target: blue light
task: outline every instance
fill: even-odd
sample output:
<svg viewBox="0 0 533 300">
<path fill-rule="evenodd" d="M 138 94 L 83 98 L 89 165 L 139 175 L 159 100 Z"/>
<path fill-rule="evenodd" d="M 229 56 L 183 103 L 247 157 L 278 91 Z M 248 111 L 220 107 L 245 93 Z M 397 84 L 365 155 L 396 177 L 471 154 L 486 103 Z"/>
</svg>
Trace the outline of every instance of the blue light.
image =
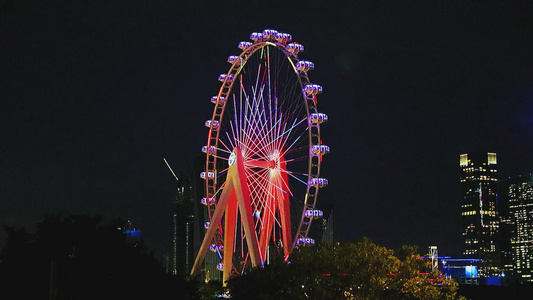
<svg viewBox="0 0 533 300">
<path fill-rule="evenodd" d="M 124 232 L 128 238 L 135 239 L 141 239 L 142 235 L 142 232 L 139 230 L 134 229 L 132 230 L 125 230 Z"/>
<path fill-rule="evenodd" d="M 465 266 L 465 277 L 468 278 L 476 278 L 478 277 L 477 266 L 476 266 L 468 265 L 470 266 Z"/>
</svg>

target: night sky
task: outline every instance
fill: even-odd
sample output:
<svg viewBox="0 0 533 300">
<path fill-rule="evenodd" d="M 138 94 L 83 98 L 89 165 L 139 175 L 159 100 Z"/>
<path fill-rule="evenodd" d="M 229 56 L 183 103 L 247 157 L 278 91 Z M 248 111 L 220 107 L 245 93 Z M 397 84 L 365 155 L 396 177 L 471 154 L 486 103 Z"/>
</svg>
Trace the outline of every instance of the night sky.
<svg viewBox="0 0 533 300">
<path fill-rule="evenodd" d="M 130 218 L 143 232 L 148 245 L 162 254 L 170 249 L 169 206 L 177 184 L 162 160 L 164 155 L 180 177 L 199 178 L 193 171 L 193 160 L 206 142 L 208 130 L 203 123 L 212 116 L 211 97 L 219 91 L 218 75 L 228 71 L 227 56 L 240 54 L 237 43 L 248 40 L 250 32 L 271 28 L 289 33 L 306 48 L 299 58 L 314 61 L 316 68 L 309 73 L 312 82 L 322 85 L 325 92 L 318 97 L 318 109 L 329 115 L 329 122 L 322 126 L 323 142 L 331 147 L 331 153 L 324 157 L 321 174 L 329 180 L 329 186 L 319 192 L 319 202 L 334 203 L 336 240 L 356 241 L 365 235 L 388 247 L 397 248 L 400 244 L 439 245 L 439 255 L 458 255 L 461 248 L 459 181 L 459 154 L 471 151 L 497 152 L 500 179 L 533 172 L 533 4 L 529 1 L 350 1 L 211 1 L 190 1 L 85 1 L 0 1 L 0 224 L 29 227 L 50 214 L 99 214 L 111 218 Z M 6 232 L 0 230 L 0 246 Z"/>
</svg>

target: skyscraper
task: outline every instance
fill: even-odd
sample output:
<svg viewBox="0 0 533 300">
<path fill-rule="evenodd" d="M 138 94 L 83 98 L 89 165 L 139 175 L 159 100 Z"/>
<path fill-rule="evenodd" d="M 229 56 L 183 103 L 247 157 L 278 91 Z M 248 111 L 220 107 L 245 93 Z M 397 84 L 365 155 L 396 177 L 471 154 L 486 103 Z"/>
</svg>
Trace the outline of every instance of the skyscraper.
<svg viewBox="0 0 533 300">
<path fill-rule="evenodd" d="M 172 231 L 173 236 L 171 268 L 172 274 L 177 275 L 186 276 L 192 267 L 194 260 L 194 217 L 193 208 L 194 194 L 193 189 L 190 183 L 187 179 L 179 179 L 177 193 L 172 203 Z"/>
<path fill-rule="evenodd" d="M 462 206 L 462 219 L 464 243 L 464 250 L 463 254 L 468 257 L 479 258 L 483 260 L 479 270 L 480 276 L 492 276 L 498 273 L 499 262 L 497 248 L 497 235 L 499 227 L 499 220 L 497 210 L 497 188 L 498 184 L 497 177 L 497 162 L 496 153 L 476 152 L 477 153 L 460 154 L 460 164 L 461 172 L 460 181 Z"/>
<path fill-rule="evenodd" d="M 322 206 L 323 208 L 324 215 L 321 224 L 322 229 L 321 242 L 326 244 L 330 244 L 334 242 L 334 213 L 333 204 L 328 204 L 330 205 L 326 205 Z"/>
<path fill-rule="evenodd" d="M 308 236 L 314 239 L 316 243 L 329 244 L 334 242 L 334 223 L 333 208 L 333 204 L 325 203 L 318 203 L 316 206 L 316 210 L 321 212 L 319 217 L 315 218 L 312 223 Z"/>
<path fill-rule="evenodd" d="M 505 229 L 502 236 L 502 245 L 504 245 L 504 254 L 510 254 L 511 258 L 512 270 L 517 279 L 521 282 L 533 282 L 533 177 L 530 176 L 507 179 L 502 186 L 502 206 L 501 213 L 503 229 Z"/>
</svg>

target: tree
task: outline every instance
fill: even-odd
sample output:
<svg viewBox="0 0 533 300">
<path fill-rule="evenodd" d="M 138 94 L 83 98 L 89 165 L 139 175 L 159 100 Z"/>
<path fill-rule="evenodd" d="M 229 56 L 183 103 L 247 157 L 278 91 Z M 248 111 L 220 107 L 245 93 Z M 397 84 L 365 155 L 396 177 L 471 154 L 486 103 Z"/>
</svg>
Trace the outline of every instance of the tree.
<svg viewBox="0 0 533 300">
<path fill-rule="evenodd" d="M 394 251 L 378 245 L 366 238 L 357 243 L 339 243 L 328 245 L 305 247 L 301 247 L 291 254 L 291 262 L 288 264 L 279 259 L 262 269 L 254 269 L 242 276 L 231 279 L 227 284 L 234 299 L 248 299 L 252 296 L 256 299 L 415 299 L 456 299 L 457 284 L 452 280 L 446 279 L 437 272 L 430 272 L 430 267 L 427 261 L 418 255 L 416 247 L 410 246 L 403 246 L 399 251 L 398 257 L 394 256 Z"/>
<path fill-rule="evenodd" d="M 190 298 L 195 292 L 187 288 L 188 284 L 178 278 L 167 276 L 158 260 L 147 249 L 142 241 L 131 241 L 122 231 L 117 229 L 118 224 L 126 224 L 120 220 L 104 224 L 101 217 L 85 216 L 72 216 L 68 217 L 52 216 L 37 225 L 37 232 L 33 235 L 22 229 L 7 228 L 8 237 L 0 255 L 0 295 L 12 295 L 19 299 L 96 299 L 155 298 L 163 298 L 172 293 L 170 297 Z"/>
<path fill-rule="evenodd" d="M 447 279 L 436 270 L 431 270 L 431 261 L 420 257 L 417 246 L 403 245 L 398 252 L 398 256 L 400 263 L 397 274 L 394 276 L 395 294 L 396 299 L 426 299 L 430 300 L 451 299 L 455 299 L 458 288 L 458 284 L 453 279 Z"/>
</svg>

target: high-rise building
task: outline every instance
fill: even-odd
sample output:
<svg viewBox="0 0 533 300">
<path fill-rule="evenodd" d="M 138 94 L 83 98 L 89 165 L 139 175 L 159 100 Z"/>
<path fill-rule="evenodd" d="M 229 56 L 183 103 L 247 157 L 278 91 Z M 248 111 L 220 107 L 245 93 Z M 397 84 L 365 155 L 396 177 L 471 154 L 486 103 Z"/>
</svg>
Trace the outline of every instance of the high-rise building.
<svg viewBox="0 0 533 300">
<path fill-rule="evenodd" d="M 497 189 L 498 185 L 497 176 L 497 162 L 496 153 L 479 152 L 460 154 L 460 164 L 461 172 L 460 181 L 462 206 L 461 204 L 464 245 L 464 255 L 473 258 L 480 258 L 483 262 L 480 267 L 479 272 L 479 276 L 490 276 L 497 275 L 499 271 L 499 254 L 497 251 L 497 237 L 499 226 Z"/>
<path fill-rule="evenodd" d="M 334 225 L 333 204 L 323 203 L 317 203 L 316 210 L 320 212 L 320 216 L 313 220 L 308 236 L 314 239 L 316 243 L 329 244 L 334 242 Z"/>
<path fill-rule="evenodd" d="M 522 282 L 533 282 L 533 176 L 512 178 L 502 183 L 502 208 L 500 209 L 502 226 L 502 255 L 507 261 L 506 265 L 511 265 L 510 271 L 514 273 L 515 278 Z"/>
<path fill-rule="evenodd" d="M 323 243 L 330 244 L 334 242 L 334 216 L 333 212 L 334 212 L 333 206 L 334 205 L 330 204 L 328 205 L 324 205 L 323 207 L 323 211 L 324 215 L 321 223 L 322 231 L 321 242 Z"/>
<path fill-rule="evenodd" d="M 511 220 L 508 190 L 509 190 L 510 180 L 501 180 L 499 183 L 498 190 L 500 191 L 499 196 L 498 211 L 500 219 L 499 236 L 499 246 L 501 271 L 504 273 L 508 280 L 512 280 L 514 277 L 514 266 L 511 243 L 512 230 L 514 226 L 514 221 Z"/>
<path fill-rule="evenodd" d="M 177 193 L 172 202 L 172 247 L 171 272 L 175 275 L 186 276 L 190 271 L 194 262 L 195 255 L 194 250 L 194 215 L 193 211 L 194 195 L 193 189 L 188 179 L 178 179 Z"/>
</svg>

